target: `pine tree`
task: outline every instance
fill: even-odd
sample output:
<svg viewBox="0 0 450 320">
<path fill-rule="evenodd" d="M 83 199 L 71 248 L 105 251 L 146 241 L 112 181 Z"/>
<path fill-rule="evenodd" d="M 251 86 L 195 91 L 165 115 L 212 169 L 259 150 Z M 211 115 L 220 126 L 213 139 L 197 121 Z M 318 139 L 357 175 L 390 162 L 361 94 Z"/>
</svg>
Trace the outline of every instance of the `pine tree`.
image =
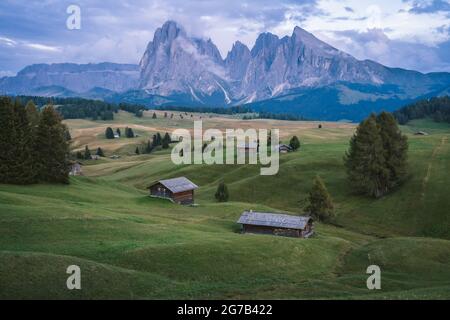
<svg viewBox="0 0 450 320">
<path fill-rule="evenodd" d="M 386 167 L 386 150 L 384 150 L 383 142 L 381 136 L 379 127 L 376 122 L 376 117 L 373 113 L 372 115 L 360 123 L 355 135 L 350 139 L 350 147 L 344 158 L 350 183 L 356 192 L 369 195 L 378 198 L 387 193 L 389 189 L 389 171 Z"/>
<path fill-rule="evenodd" d="M 117 127 L 116 132 L 119 137 L 121 137 L 121 132 L 120 128 L 118 128 Z"/>
<path fill-rule="evenodd" d="M 30 184 L 36 182 L 36 175 L 34 153 L 34 137 L 32 133 L 30 124 L 25 107 L 21 103 L 19 99 L 16 99 L 14 105 L 15 124 L 16 132 L 16 139 L 14 142 L 16 148 L 15 152 L 15 160 L 10 170 L 15 179 L 14 184 Z"/>
<path fill-rule="evenodd" d="M 157 117 L 156 113 L 153 113 L 152 118 L 154 119 L 158 118 Z"/>
<path fill-rule="evenodd" d="M 157 135 L 155 135 L 157 134 L 153 135 L 151 144 L 152 148 L 156 148 L 158 146 Z"/>
<path fill-rule="evenodd" d="M 10 169 L 13 165 L 16 157 L 14 144 L 17 139 L 17 135 L 15 126 L 14 115 L 14 108 L 11 99 L 7 97 L 0 97 L 0 167 L 0 183 L 14 183 L 13 175 Z"/>
<path fill-rule="evenodd" d="M 69 183 L 69 178 L 68 174 L 70 170 L 69 161 L 70 151 L 68 142 L 65 136 L 65 131 L 66 129 L 59 114 L 54 109 L 50 104 L 41 113 L 39 124 L 36 133 L 35 151 L 36 157 L 35 156 L 39 181 L 45 182 L 64 183 Z"/>
<path fill-rule="evenodd" d="M 169 147 L 169 145 L 171 141 L 170 135 L 167 133 L 166 132 L 162 140 L 162 148 L 164 149 L 168 149 Z"/>
<path fill-rule="evenodd" d="M 84 154 L 84 159 L 88 160 L 91 159 L 91 153 L 88 146 L 86 144 Z"/>
<path fill-rule="evenodd" d="M 135 136 L 133 131 L 132 128 L 128 128 L 128 126 L 125 130 L 125 134 L 127 138 L 134 138 Z"/>
<path fill-rule="evenodd" d="M 102 147 L 98 147 L 96 151 L 96 155 L 100 156 L 101 157 L 105 157 L 105 155 L 102 149 L 100 148 Z"/>
<path fill-rule="evenodd" d="M 145 152 L 146 153 L 148 154 L 152 152 L 154 147 L 153 144 L 149 139 L 146 145 Z"/>
<path fill-rule="evenodd" d="M 389 188 L 391 189 L 396 187 L 402 183 L 406 178 L 408 174 L 407 159 L 408 144 L 407 137 L 402 134 L 394 117 L 391 113 L 383 112 L 377 116 L 377 123 L 380 129 L 381 138 L 383 142 L 383 147 L 386 153 L 385 155 L 386 159 L 386 166 L 390 173 L 389 180 Z"/>
<path fill-rule="evenodd" d="M 70 142 L 72 139 L 69 129 L 68 129 L 66 125 L 65 128 L 64 133 L 66 141 Z"/>
<path fill-rule="evenodd" d="M 294 151 L 300 148 L 300 142 L 297 136 L 293 136 L 290 140 L 289 146 L 290 144 L 290 146 Z"/>
<path fill-rule="evenodd" d="M 135 150 L 135 154 L 138 155 L 140 154 L 140 151 L 138 145 Z"/>
<path fill-rule="evenodd" d="M 158 146 L 162 145 L 162 137 L 160 133 L 158 132 L 157 131 L 156 138 L 156 145 Z"/>
<path fill-rule="evenodd" d="M 25 107 L 28 120 L 30 127 L 32 130 L 32 132 L 35 132 L 35 130 L 37 127 L 39 123 L 39 112 L 36 107 L 36 106 L 33 101 L 34 100 L 29 100 L 26 105 L 26 107 Z"/>
<path fill-rule="evenodd" d="M 108 127 L 105 132 L 105 137 L 108 139 L 114 139 L 114 133 L 111 127 Z"/>
<path fill-rule="evenodd" d="M 316 219 L 323 222 L 328 222 L 334 218 L 334 207 L 332 199 L 322 179 L 318 176 L 316 176 L 313 182 L 313 186 L 309 194 L 308 198 L 309 204 L 306 209 L 309 214 Z"/>
<path fill-rule="evenodd" d="M 229 198 L 229 194 L 228 189 L 225 183 L 224 182 L 220 182 L 218 186 L 217 190 L 215 194 L 215 197 L 218 202 L 227 202 Z"/>
</svg>

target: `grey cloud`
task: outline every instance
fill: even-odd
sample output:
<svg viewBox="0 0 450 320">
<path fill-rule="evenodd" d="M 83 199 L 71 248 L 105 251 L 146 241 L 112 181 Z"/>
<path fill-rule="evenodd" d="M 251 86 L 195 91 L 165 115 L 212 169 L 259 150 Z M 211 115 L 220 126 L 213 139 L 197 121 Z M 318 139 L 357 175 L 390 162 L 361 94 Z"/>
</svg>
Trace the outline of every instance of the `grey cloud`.
<svg viewBox="0 0 450 320">
<path fill-rule="evenodd" d="M 429 1 L 417 0 L 404 0 L 404 2 L 406 2 L 412 5 L 412 8 L 408 11 L 410 12 L 418 14 L 427 13 L 432 13 L 442 11 L 446 11 L 450 13 L 450 4 L 448 1 L 444 0 L 433 0 Z"/>
<path fill-rule="evenodd" d="M 443 54 L 450 46 L 449 42 L 438 47 L 430 47 L 422 44 L 412 43 L 390 39 L 381 29 L 372 29 L 365 32 L 358 32 L 351 30 L 334 32 L 335 40 L 334 45 L 338 48 L 351 54 L 361 59 L 370 59 L 391 67 L 398 67 L 426 72 L 441 71 L 450 71 L 450 58 Z"/>
<path fill-rule="evenodd" d="M 347 6 L 343 8 L 348 12 L 352 13 L 355 11 L 350 7 Z"/>
</svg>

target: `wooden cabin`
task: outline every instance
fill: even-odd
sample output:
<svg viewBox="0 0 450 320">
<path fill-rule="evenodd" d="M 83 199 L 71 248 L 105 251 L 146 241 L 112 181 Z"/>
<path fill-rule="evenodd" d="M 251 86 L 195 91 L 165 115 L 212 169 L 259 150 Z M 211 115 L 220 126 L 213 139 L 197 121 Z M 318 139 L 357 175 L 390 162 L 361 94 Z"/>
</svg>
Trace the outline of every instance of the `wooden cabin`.
<svg viewBox="0 0 450 320">
<path fill-rule="evenodd" d="M 72 176 L 77 176 L 82 175 L 82 163 L 77 161 L 70 163 L 70 168 L 69 175 Z"/>
<path fill-rule="evenodd" d="M 149 196 L 162 198 L 171 200 L 172 202 L 185 205 L 189 205 L 194 203 L 194 190 L 199 187 L 185 177 L 179 177 L 174 179 L 160 180 L 155 182 L 148 187 L 150 194 Z"/>
<path fill-rule="evenodd" d="M 307 238 L 314 234 L 313 218 L 306 216 L 297 216 L 275 213 L 261 212 L 245 211 L 241 216 L 237 222 L 242 225 L 242 233 L 248 233 L 267 234 L 292 237 Z"/>
<path fill-rule="evenodd" d="M 283 144 L 279 145 L 279 149 L 278 147 L 280 153 L 286 153 L 294 151 L 292 150 L 294 149 L 290 146 L 285 144 Z"/>
</svg>

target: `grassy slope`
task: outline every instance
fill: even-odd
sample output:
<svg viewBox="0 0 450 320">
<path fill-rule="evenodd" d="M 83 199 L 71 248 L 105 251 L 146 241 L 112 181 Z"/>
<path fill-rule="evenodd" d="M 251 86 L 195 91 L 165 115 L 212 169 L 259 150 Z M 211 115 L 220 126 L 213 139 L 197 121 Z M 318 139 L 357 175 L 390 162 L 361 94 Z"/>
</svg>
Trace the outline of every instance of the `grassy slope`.
<svg viewBox="0 0 450 320">
<path fill-rule="evenodd" d="M 450 152 L 446 138 L 450 131 L 448 127 L 436 126 L 425 121 L 403 129 L 412 132 L 416 127 L 425 128 L 433 134 L 426 137 L 410 136 L 412 177 L 404 187 L 388 197 L 377 201 L 351 195 L 342 166 L 342 155 L 347 147 L 349 129 L 329 129 L 297 129 L 304 143 L 301 152 L 283 155 L 279 176 L 262 178 L 256 166 L 202 166 L 176 167 L 170 163 L 168 152 L 95 162 L 85 168 L 86 173 L 94 177 L 73 178 L 69 186 L 0 186 L 0 298 L 295 298 L 450 298 L 450 244 L 448 207 L 450 201 L 445 193 L 450 178 L 447 174 Z M 345 228 L 317 225 L 318 236 L 307 241 L 259 235 L 241 235 L 235 221 L 243 210 L 249 208 L 298 212 L 313 177 L 317 172 L 323 176 L 337 204 L 338 222 Z M 151 180 L 184 174 L 201 186 L 197 193 L 198 207 L 181 207 L 167 202 L 146 197 L 144 188 Z M 369 292 L 365 287 L 365 270 L 369 264 L 378 264 L 382 269 L 382 292 Z M 71 263 L 82 267 L 82 291 L 73 292 L 65 290 L 65 269 Z M 212 198 L 218 180 L 223 177 L 228 184 L 233 202 L 225 204 L 213 203 Z"/>
</svg>

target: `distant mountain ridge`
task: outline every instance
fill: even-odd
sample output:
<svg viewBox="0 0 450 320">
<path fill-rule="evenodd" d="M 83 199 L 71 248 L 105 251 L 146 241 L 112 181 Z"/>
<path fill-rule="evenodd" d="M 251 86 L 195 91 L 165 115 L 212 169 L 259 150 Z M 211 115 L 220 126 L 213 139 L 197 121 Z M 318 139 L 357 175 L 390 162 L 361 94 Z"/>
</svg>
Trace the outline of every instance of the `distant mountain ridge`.
<svg viewBox="0 0 450 320">
<path fill-rule="evenodd" d="M 228 106 L 249 104 L 256 110 L 271 112 L 287 112 L 314 118 L 333 120 L 345 119 L 358 120 L 369 111 L 392 110 L 416 99 L 448 92 L 450 87 L 450 73 L 424 73 L 396 68 L 389 68 L 370 60 L 359 60 L 329 45 L 303 29 L 295 27 L 292 34 L 281 38 L 268 32 L 260 34 L 251 50 L 238 40 L 224 59 L 211 39 L 202 39 L 189 36 L 181 25 L 173 21 L 168 21 L 155 31 L 153 39 L 147 46 L 139 65 L 128 65 L 108 63 L 83 65 L 69 64 L 35 65 L 24 68 L 17 76 L 0 79 L 0 92 L 27 94 L 38 92 L 101 98 L 107 100 L 140 103 L 147 105 Z"/>
<path fill-rule="evenodd" d="M 54 64 L 37 64 L 28 66 L 23 69 L 14 77 L 5 77 L 0 80 L 0 92 L 16 94 L 32 94 L 40 91 L 42 87 L 50 87 L 55 86 L 64 88 L 74 94 L 84 93 L 94 88 L 101 88 L 117 92 L 123 92 L 131 89 L 137 87 L 139 80 L 139 66 L 130 64 L 103 63 L 93 64 L 56 63 Z"/>
</svg>

